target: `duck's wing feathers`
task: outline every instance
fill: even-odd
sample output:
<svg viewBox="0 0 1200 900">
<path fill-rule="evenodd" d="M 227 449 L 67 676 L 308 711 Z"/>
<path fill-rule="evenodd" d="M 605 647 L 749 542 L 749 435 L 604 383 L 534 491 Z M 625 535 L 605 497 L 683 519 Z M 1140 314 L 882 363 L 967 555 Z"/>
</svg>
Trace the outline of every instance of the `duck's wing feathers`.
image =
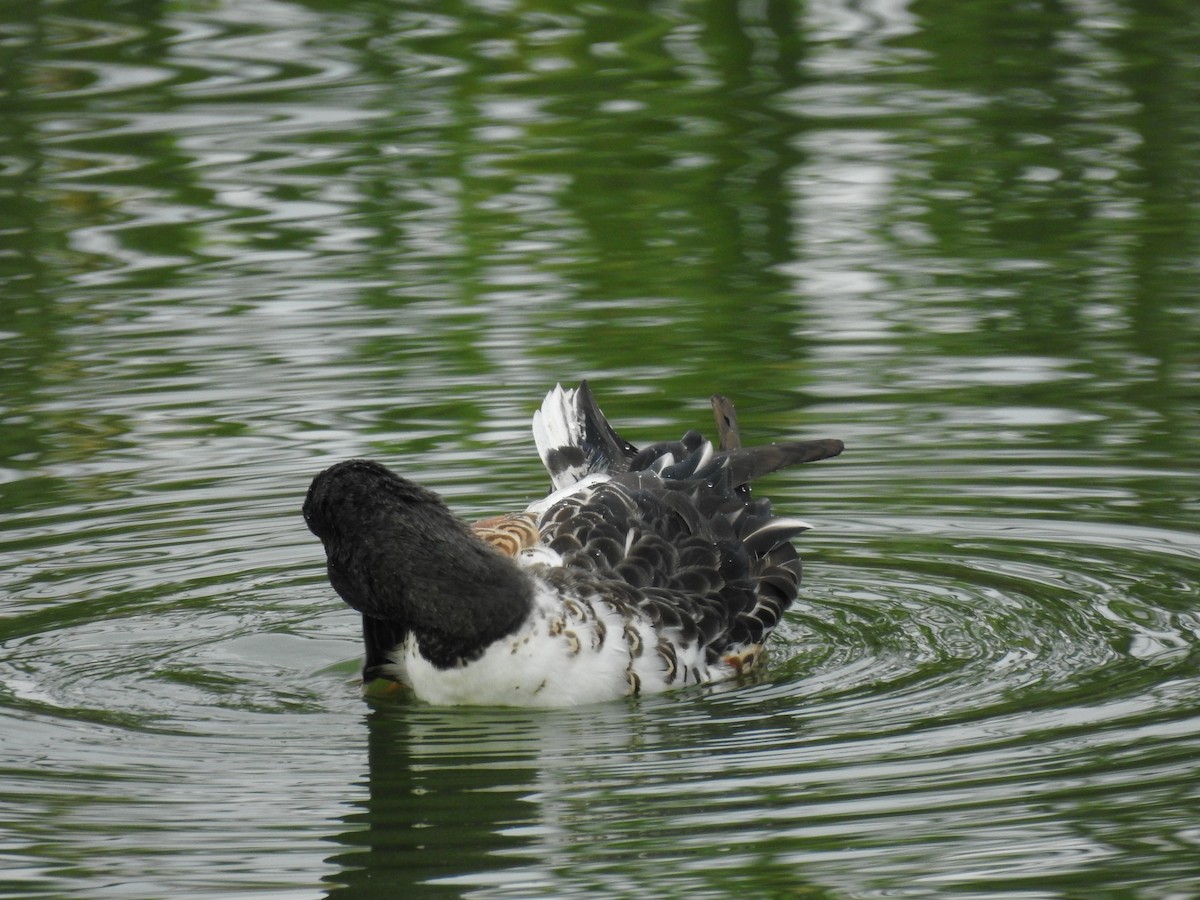
<svg viewBox="0 0 1200 900">
<path fill-rule="evenodd" d="M 584 381 L 574 391 L 555 386 L 534 418 L 534 433 L 540 456 L 553 480 L 555 492 L 526 511 L 536 519 L 539 537 L 536 544 L 523 543 L 515 552 L 529 565 L 540 565 L 565 595 L 596 595 L 629 616 L 649 618 L 659 633 L 670 633 L 681 643 L 702 648 L 710 663 L 722 658 L 739 669 L 752 658 L 798 593 L 802 565 L 790 540 L 810 526 L 799 520 L 772 516 L 769 502 L 751 497 L 750 484 L 757 478 L 788 466 L 837 456 L 844 449 L 841 440 L 821 440 L 743 447 L 733 404 L 719 394 L 711 399 L 719 437 L 719 450 L 694 430 L 675 441 L 657 443 L 638 450 L 609 425 Z M 503 536 L 495 546 L 516 546 Z"/>
<path fill-rule="evenodd" d="M 658 454 L 645 469 L 620 473 L 567 494 L 539 515 L 540 541 L 562 560 L 549 575 L 566 590 L 597 595 L 613 606 L 642 615 L 682 643 L 702 646 L 710 664 L 722 658 L 741 669 L 748 653 L 752 657 L 797 595 L 802 565 L 789 539 L 810 527 L 800 520 L 772 516 L 769 501 L 753 499 L 739 489 L 754 473 L 772 471 L 803 452 L 763 452 L 739 450 L 716 454 L 709 443 L 702 441 L 678 460 L 671 450 Z"/>
</svg>

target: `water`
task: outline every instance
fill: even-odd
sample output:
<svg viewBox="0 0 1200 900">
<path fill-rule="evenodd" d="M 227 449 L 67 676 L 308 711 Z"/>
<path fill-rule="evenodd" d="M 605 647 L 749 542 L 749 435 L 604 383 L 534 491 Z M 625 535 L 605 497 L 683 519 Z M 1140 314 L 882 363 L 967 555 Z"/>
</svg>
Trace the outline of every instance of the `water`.
<svg viewBox="0 0 1200 900">
<path fill-rule="evenodd" d="M 363 3 L 47 4 L 0 9 L 0 894 L 51 897 L 689 896 L 1179 898 L 1200 895 L 1200 500 L 1200 270 L 1198 13 L 1193 4 L 821 3 L 622 5 Z M 635 442 L 707 425 L 711 391 L 735 398 L 748 437 L 840 436 L 846 455 L 768 481 L 777 508 L 807 518 L 805 595 L 780 630 L 767 670 L 754 682 L 571 710 L 442 710 L 359 693 L 356 619 L 332 594 L 298 510 L 310 477 L 334 458 L 376 455 L 442 492 L 466 517 L 520 507 L 544 491 L 526 424 L 545 389 L 587 375 L 607 412 Z"/>
</svg>

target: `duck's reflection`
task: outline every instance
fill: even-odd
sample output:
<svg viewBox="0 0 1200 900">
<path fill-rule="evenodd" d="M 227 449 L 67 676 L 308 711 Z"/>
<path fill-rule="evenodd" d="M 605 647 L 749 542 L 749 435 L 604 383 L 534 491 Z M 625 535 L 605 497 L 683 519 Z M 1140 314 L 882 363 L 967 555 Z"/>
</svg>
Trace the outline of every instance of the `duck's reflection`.
<svg viewBox="0 0 1200 900">
<path fill-rule="evenodd" d="M 519 849 L 523 841 L 513 833 L 534 823 L 537 811 L 525 798 L 531 791 L 535 773 L 536 748 L 530 753 L 519 736 L 506 743 L 491 731 L 520 735 L 519 723 L 488 722 L 487 716 L 468 713 L 459 720 L 414 707 L 376 708 L 369 717 L 369 795 L 359 811 L 344 817 L 347 828 L 339 839 L 346 849 L 331 859 L 343 870 L 331 879 L 330 897 L 396 897 L 417 886 L 430 893 L 440 881 L 450 894 L 453 876 L 474 872 L 496 872 L 520 863 L 504 854 Z"/>
<path fill-rule="evenodd" d="M 587 816 L 587 800 L 570 789 L 596 783 L 588 774 L 596 764 L 627 756 L 646 740 L 637 708 L 623 704 L 602 705 L 584 710 L 488 710 L 442 709 L 400 704 L 380 704 L 369 714 L 369 795 L 359 810 L 344 817 L 345 829 L 336 839 L 345 848 L 329 860 L 341 870 L 327 879 L 329 898 L 456 895 L 466 890 L 505 885 L 514 890 L 521 882 L 546 886 L 558 847 L 571 842 L 570 822 Z"/>
<path fill-rule="evenodd" d="M 789 715 L 772 716 L 769 704 L 756 704 L 754 715 L 683 692 L 656 698 L 555 710 L 477 710 L 392 703 L 375 707 L 369 717 L 369 796 L 343 820 L 340 852 L 328 860 L 340 870 L 327 878 L 329 898 L 421 896 L 632 896 L 660 889 L 669 876 L 672 892 L 728 896 L 769 888 L 774 896 L 827 896 L 797 865 L 798 846 L 767 824 L 788 802 L 780 793 L 777 751 L 766 758 L 758 755 L 763 748 L 790 746 L 795 723 Z M 764 768 L 773 776 L 757 785 Z"/>
</svg>

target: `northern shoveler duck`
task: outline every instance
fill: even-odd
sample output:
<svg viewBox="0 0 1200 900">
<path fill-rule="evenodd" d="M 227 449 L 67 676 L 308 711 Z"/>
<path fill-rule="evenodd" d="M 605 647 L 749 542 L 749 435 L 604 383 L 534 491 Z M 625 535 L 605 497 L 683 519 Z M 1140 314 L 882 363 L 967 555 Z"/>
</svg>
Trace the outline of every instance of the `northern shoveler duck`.
<svg viewBox="0 0 1200 900">
<path fill-rule="evenodd" d="M 844 450 L 841 440 L 815 440 L 742 448 L 733 405 L 720 396 L 712 398 L 719 438 L 717 447 L 691 430 L 678 441 L 653 444 L 640 451 L 612 430 L 585 381 L 576 390 L 552 389 L 532 421 L 535 443 L 555 490 L 523 511 L 470 524 L 455 516 L 438 495 L 367 459 L 336 463 L 314 478 L 302 509 L 306 524 L 326 547 L 328 576 L 336 592 L 362 616 L 365 647 L 364 682 L 383 676 L 409 686 L 418 698 L 436 704 L 559 706 L 592 702 L 726 679 L 754 668 L 767 638 L 798 593 L 802 566 L 790 539 L 811 526 L 797 519 L 773 516 L 768 501 L 751 495 L 752 480 L 787 466 L 832 457 Z"/>
</svg>

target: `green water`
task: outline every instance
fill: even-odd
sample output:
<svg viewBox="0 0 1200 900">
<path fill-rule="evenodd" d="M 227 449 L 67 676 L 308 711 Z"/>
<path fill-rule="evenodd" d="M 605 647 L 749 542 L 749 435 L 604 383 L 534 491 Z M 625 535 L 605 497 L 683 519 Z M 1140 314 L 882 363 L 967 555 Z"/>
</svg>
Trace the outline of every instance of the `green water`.
<svg viewBox="0 0 1200 900">
<path fill-rule="evenodd" d="M 0 895 L 30 897 L 808 897 L 1189 898 L 1200 892 L 1200 6 L 1190 2 L 543 3 L 10 3 L 0 8 Z M 443 493 L 466 517 L 519 508 L 545 491 L 527 423 L 547 387 L 587 376 L 620 430 L 639 443 L 709 426 L 708 394 L 731 395 L 749 438 L 842 437 L 846 455 L 763 483 L 778 510 L 807 519 L 805 589 L 756 682 L 573 710 L 444 710 L 360 696 L 357 622 L 324 581 L 322 551 L 297 514 L 310 477 L 335 458 L 374 455 Z"/>
</svg>

